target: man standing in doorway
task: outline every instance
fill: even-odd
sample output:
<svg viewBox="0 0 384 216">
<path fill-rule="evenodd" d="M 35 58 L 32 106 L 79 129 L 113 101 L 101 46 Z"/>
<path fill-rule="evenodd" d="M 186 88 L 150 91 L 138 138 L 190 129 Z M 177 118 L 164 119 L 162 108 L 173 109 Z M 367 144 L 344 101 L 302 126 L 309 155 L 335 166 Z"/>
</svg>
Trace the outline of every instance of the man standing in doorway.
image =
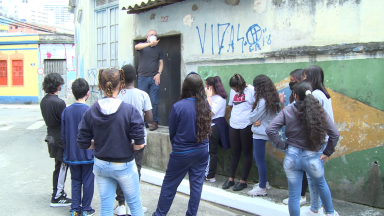
<svg viewBox="0 0 384 216">
<path fill-rule="evenodd" d="M 148 33 L 146 42 L 135 45 L 135 48 L 140 54 L 138 66 L 138 89 L 139 89 L 148 93 L 152 104 L 153 122 L 150 128 L 151 131 L 158 129 L 158 108 L 159 92 L 160 78 L 163 68 L 163 52 L 162 48 L 158 46 L 159 41 L 161 41 L 157 39 L 157 34 L 155 30 L 150 30 Z"/>
</svg>

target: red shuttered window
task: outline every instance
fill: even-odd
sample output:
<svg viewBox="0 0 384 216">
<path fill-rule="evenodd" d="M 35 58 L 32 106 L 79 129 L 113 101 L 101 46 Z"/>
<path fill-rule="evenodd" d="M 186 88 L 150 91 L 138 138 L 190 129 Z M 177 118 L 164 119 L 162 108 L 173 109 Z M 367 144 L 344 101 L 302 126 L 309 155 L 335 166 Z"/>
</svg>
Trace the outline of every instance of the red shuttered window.
<svg viewBox="0 0 384 216">
<path fill-rule="evenodd" d="M 23 69 L 23 60 L 12 60 L 12 85 L 23 85 L 24 76 Z"/>
<path fill-rule="evenodd" d="M 7 85 L 8 76 L 7 71 L 7 61 L 5 60 L 0 60 L 0 85 Z"/>
</svg>

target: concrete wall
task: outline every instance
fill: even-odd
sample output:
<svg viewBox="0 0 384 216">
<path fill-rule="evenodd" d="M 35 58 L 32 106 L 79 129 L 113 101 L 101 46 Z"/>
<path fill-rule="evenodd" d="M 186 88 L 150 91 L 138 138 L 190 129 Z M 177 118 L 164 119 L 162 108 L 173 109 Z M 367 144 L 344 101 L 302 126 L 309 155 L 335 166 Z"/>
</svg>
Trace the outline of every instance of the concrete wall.
<svg viewBox="0 0 384 216">
<path fill-rule="evenodd" d="M 223 1 L 196 1 L 188 0 L 134 15 L 126 15 L 125 21 L 134 19 L 134 37 L 130 38 L 131 32 L 124 30 L 127 34 L 128 45 L 134 39 L 141 39 L 145 37 L 149 29 L 155 29 L 160 37 L 170 35 L 180 34 L 182 39 L 182 79 L 188 71 L 197 71 L 204 77 L 219 75 L 222 79 L 227 90 L 229 77 L 236 73 L 242 74 L 248 83 L 252 83 L 253 78 L 260 74 L 266 74 L 275 82 L 278 89 L 285 92 L 289 96 L 288 82 L 289 71 L 315 64 L 321 66 L 325 73 L 325 84 L 331 92 L 336 123 L 341 133 L 341 137 L 336 151 L 326 166 L 326 176 L 334 198 L 371 205 L 384 208 L 384 172 L 383 168 L 384 142 L 383 130 L 384 120 L 384 102 L 380 93 L 384 77 L 384 27 L 384 23 L 376 21 L 381 19 L 380 8 L 384 8 L 384 1 L 377 0 L 363 1 L 348 0 L 330 1 L 321 0 L 291 1 L 277 0 L 273 1 L 261 0 L 248 1 L 242 0 L 235 6 L 227 4 Z M 268 144 L 267 151 L 268 180 L 275 186 L 287 187 L 287 183 L 282 164 L 284 155 Z M 156 138 L 156 134 L 150 133 L 148 145 L 151 159 L 145 160 L 146 164 L 158 169 L 164 169 L 163 160 L 169 155 L 162 150 L 167 149 Z M 218 173 L 227 175 L 229 171 L 230 150 L 226 152 L 220 151 Z M 257 167 L 252 167 L 251 179 L 257 180 Z M 128 4 L 120 4 L 120 8 L 130 6 L 136 1 L 120 1 Z M 158 155 L 158 163 L 154 162 L 156 151 Z M 239 165 L 238 174 L 242 171 Z"/>
<path fill-rule="evenodd" d="M 0 104 L 9 103 L 15 104 L 16 103 L 23 104 L 38 103 L 38 76 L 37 72 L 38 64 L 38 46 L 37 42 L 40 36 L 36 35 L 17 35 L 9 35 L 5 36 L 0 36 L 0 44 L 1 60 L 7 60 L 7 72 L 8 80 L 7 85 L 0 86 Z M 18 53 L 23 61 L 23 85 L 16 86 L 12 84 L 12 56 Z"/>
</svg>

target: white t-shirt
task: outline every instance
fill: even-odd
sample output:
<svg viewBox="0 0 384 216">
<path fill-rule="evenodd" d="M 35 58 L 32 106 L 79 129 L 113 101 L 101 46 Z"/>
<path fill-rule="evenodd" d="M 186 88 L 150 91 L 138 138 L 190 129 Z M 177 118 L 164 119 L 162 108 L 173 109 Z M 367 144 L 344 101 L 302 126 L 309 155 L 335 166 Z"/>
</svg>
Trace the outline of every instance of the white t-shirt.
<svg viewBox="0 0 384 216">
<path fill-rule="evenodd" d="M 324 109 L 328 114 L 333 122 L 334 122 L 334 117 L 333 113 L 332 102 L 331 98 L 328 99 L 324 93 L 320 90 L 317 89 L 312 92 L 312 95 L 317 99 Z"/>
<path fill-rule="evenodd" d="M 231 88 L 229 101 L 228 105 L 233 107 L 231 112 L 230 125 L 231 127 L 235 129 L 243 129 L 247 127 L 247 126 L 252 124 L 249 120 L 249 114 L 251 113 L 253 104 L 254 102 L 254 95 L 255 93 L 254 88 L 252 85 L 248 85 L 244 90 L 244 94 L 240 95 L 233 90 Z"/>
<path fill-rule="evenodd" d="M 226 103 L 226 99 L 223 98 L 219 95 L 215 95 L 211 97 L 212 105 L 211 111 L 212 111 L 214 115 L 212 116 L 212 120 L 215 119 L 222 117 L 224 117 L 225 113 Z M 215 125 L 216 124 L 212 123 L 211 126 Z"/>
<path fill-rule="evenodd" d="M 122 100 L 124 102 L 132 105 L 137 109 L 138 109 L 144 121 L 144 111 L 147 111 L 152 109 L 151 101 L 150 100 L 149 95 L 145 92 L 136 88 L 132 88 L 134 89 L 126 89 L 125 95 L 120 92 L 117 97 Z M 145 145 L 147 142 L 147 133 L 146 129 L 144 130 L 145 134 Z"/>
</svg>

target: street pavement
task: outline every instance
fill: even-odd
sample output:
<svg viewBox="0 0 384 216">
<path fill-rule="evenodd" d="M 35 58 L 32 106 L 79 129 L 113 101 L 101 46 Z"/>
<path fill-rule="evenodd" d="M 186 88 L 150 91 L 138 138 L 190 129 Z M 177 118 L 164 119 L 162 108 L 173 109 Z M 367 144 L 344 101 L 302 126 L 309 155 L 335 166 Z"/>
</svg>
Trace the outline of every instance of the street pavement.
<svg viewBox="0 0 384 216">
<path fill-rule="evenodd" d="M 53 216 L 70 215 L 69 211 L 70 207 L 53 208 L 49 207 L 52 190 L 52 174 L 54 166 L 54 160 L 49 157 L 46 143 L 43 141 L 46 134 L 46 128 L 38 105 L 0 105 L 0 194 L 0 215 L 26 215 Z M 333 200 L 334 207 L 338 211 L 340 215 L 357 216 L 384 216 L 384 210 L 338 200 Z M 141 184 L 141 193 L 143 205 L 148 208 L 148 212 L 144 215 L 152 215 L 156 208 L 161 187 L 143 182 Z M 232 215 L 253 215 L 248 213 L 202 200 L 200 204 L 198 215 L 217 215 L 221 216 Z M 272 188 L 267 197 L 259 198 L 253 198 L 252 205 L 256 208 L 261 202 L 266 200 L 273 204 L 279 204 L 288 194 L 287 190 Z M 187 209 L 189 196 L 178 192 L 168 215 L 184 215 Z M 218 190 L 227 177 L 217 176 L 217 183 L 204 183 L 206 188 Z M 99 215 L 100 203 L 96 182 L 95 184 L 95 191 L 92 206 L 96 211 L 96 215 Z M 245 193 L 252 188 L 239 192 L 228 191 L 233 193 L 233 197 L 243 196 L 248 198 Z M 70 181 L 70 175 L 68 171 L 66 186 L 66 191 L 71 198 Z M 286 206 L 280 205 L 280 208 L 286 209 Z M 276 214 L 262 214 L 267 216 Z M 309 194 L 306 199 L 309 200 Z M 239 200 L 233 200 L 234 203 Z"/>
<path fill-rule="evenodd" d="M 33 215 L 46 216 L 66 216 L 70 215 L 70 207 L 63 207 L 53 208 L 49 207 L 52 190 L 52 174 L 54 166 L 54 160 L 49 157 L 46 143 L 43 141 L 46 134 L 46 128 L 38 105 L 0 105 L 0 174 L 0 215 L 12 215 L 29 216 Z M 141 193 L 143 205 L 149 209 L 145 215 L 152 215 L 156 208 L 161 188 L 157 186 L 143 182 L 141 184 Z M 209 202 L 201 201 L 199 209 L 198 215 L 234 215 L 252 215 L 243 212 Z M 186 195 L 178 193 L 168 215 L 184 215 L 187 209 L 189 197 Z M 100 200 L 98 194 L 97 186 L 95 181 L 95 191 L 92 206 L 96 211 L 96 215 L 99 215 L 100 209 Z M 71 187 L 70 175 L 69 171 L 65 187 L 69 197 L 71 197 L 70 185 Z"/>
</svg>

